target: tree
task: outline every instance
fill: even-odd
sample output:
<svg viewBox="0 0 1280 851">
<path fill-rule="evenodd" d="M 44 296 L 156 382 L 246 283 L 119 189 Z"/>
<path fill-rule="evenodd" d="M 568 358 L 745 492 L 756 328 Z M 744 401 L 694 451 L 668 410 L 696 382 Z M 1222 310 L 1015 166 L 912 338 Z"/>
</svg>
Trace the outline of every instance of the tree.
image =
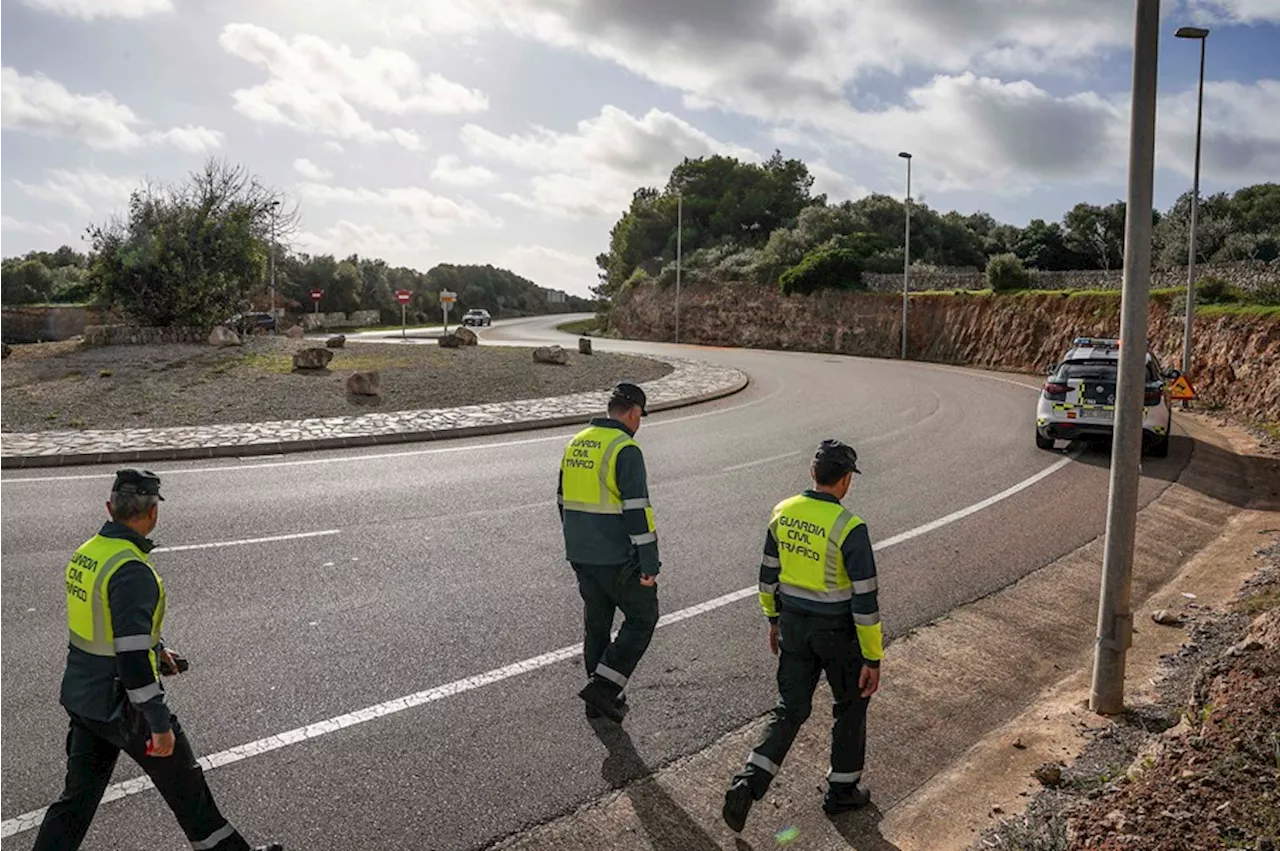
<svg viewBox="0 0 1280 851">
<path fill-rule="evenodd" d="M 101 293 L 136 320 L 147 325 L 210 327 L 246 306 L 252 293 L 263 286 L 273 205 L 281 200 L 279 195 L 241 167 L 210 158 L 202 170 L 194 172 L 182 184 L 146 184 L 132 193 L 126 218 L 88 228 L 93 253 L 89 276 Z M 296 221 L 296 213 L 277 217 L 275 233 L 288 232 Z"/>
<path fill-rule="evenodd" d="M 1026 266 L 1044 270 L 1063 270 L 1081 268 L 1081 258 L 1067 246 L 1064 231 L 1058 223 L 1047 223 L 1041 219 L 1035 219 L 1023 230 L 1014 247 L 1014 253 Z"/>
<path fill-rule="evenodd" d="M 1093 268 L 1109 270 L 1122 267 L 1123 263 L 1126 204 L 1121 200 L 1104 207 L 1085 203 L 1078 204 L 1064 216 L 1063 223 L 1066 230 L 1065 243 L 1067 248 L 1085 260 Z"/>
<path fill-rule="evenodd" d="M 38 259 L 19 260 L 15 258 L 5 261 L 0 272 L 0 287 L 3 303 L 8 304 L 28 304 L 48 301 L 54 289 L 54 276 L 48 267 Z"/>
<path fill-rule="evenodd" d="M 824 289 L 862 289 L 861 278 L 862 261 L 856 250 L 830 245 L 815 250 L 806 255 L 800 263 L 784 272 L 778 280 L 782 295 L 809 294 Z"/>
<path fill-rule="evenodd" d="M 1014 254 L 996 255 L 989 259 L 986 268 L 986 277 L 988 285 L 994 292 L 1005 292 L 1024 289 L 1031 285 L 1031 276 L 1024 267 L 1022 261 Z"/>
</svg>

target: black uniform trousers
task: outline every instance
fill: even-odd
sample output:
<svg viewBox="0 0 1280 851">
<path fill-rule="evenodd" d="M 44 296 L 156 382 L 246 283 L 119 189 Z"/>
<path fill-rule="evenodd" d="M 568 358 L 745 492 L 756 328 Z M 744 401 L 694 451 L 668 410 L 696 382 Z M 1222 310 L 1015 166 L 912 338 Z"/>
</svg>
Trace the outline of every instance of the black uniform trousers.
<svg viewBox="0 0 1280 851">
<path fill-rule="evenodd" d="M 768 727 L 745 767 L 734 779 L 746 779 L 756 800 L 764 796 L 783 762 L 801 727 L 811 714 L 813 696 L 821 674 L 825 671 L 834 699 L 829 782 L 833 792 L 856 787 L 865 763 L 867 709 L 871 698 L 862 698 L 858 684 L 863 661 L 851 614 L 841 617 L 811 615 L 783 610 L 780 614 L 780 649 L 777 676 L 780 699 L 772 713 Z"/>
<path fill-rule="evenodd" d="M 604 687 L 620 692 L 646 652 L 658 621 L 657 585 L 647 587 L 641 584 L 639 564 L 633 562 L 625 565 L 605 566 L 573 563 L 584 605 L 584 660 L 588 677 L 595 675 Z M 621 611 L 624 620 L 615 640 L 610 639 L 616 611 Z"/>
<path fill-rule="evenodd" d="M 172 755 L 163 758 L 148 756 L 145 751 L 150 738 L 150 732 L 141 713 L 127 705 L 124 717 L 110 722 L 101 722 L 72 715 L 67 740 L 68 765 L 64 793 L 48 809 L 32 851 L 73 851 L 81 845 L 110 780 L 120 752 L 125 752 L 146 772 L 176 817 L 195 851 L 249 851 L 250 846 L 220 813 L 190 744 L 177 719 L 172 718 L 175 746 Z"/>
</svg>

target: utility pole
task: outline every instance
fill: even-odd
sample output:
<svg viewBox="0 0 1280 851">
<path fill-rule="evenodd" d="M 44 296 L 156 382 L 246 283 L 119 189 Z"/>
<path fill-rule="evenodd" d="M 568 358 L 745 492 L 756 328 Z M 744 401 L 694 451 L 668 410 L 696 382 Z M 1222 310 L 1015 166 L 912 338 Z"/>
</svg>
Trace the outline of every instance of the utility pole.
<svg viewBox="0 0 1280 851">
<path fill-rule="evenodd" d="M 675 319 L 675 343 L 679 343 L 680 333 L 681 272 L 682 264 L 682 193 L 678 193 L 677 255 L 676 280 Z"/>
<path fill-rule="evenodd" d="M 1198 39 L 1200 43 L 1200 59 L 1193 187 L 1191 202 L 1189 230 L 1188 265 L 1183 353 L 1181 371 L 1189 377 L 1191 372 L 1192 341 L 1195 298 L 1195 272 L 1197 252 L 1197 217 L 1199 201 L 1202 122 L 1206 48 L 1209 29 L 1193 27 L 1181 27 L 1175 32 L 1176 37 L 1186 39 Z"/>
<path fill-rule="evenodd" d="M 904 158 L 907 163 L 907 176 L 905 210 L 904 268 L 903 279 L 902 321 L 901 357 L 904 361 L 907 357 L 907 346 L 908 334 L 907 330 L 910 256 L 911 192 L 911 172 L 912 154 L 904 151 L 899 153 L 899 157 Z"/>
<path fill-rule="evenodd" d="M 1110 483 L 1098 623 L 1090 701 L 1091 709 L 1102 714 L 1117 714 L 1123 710 L 1125 661 L 1132 634 L 1131 579 L 1140 471 L 1144 382 L 1151 258 L 1151 249 L 1159 26 L 1159 0 L 1136 0 L 1129 166 L 1116 416 L 1110 470 Z"/>
<path fill-rule="evenodd" d="M 276 214 L 280 203 L 279 199 L 271 202 L 270 235 L 270 303 L 269 310 L 273 320 L 272 329 L 272 335 L 278 334 L 278 318 L 275 301 L 275 264 L 276 242 L 275 234 L 276 226 Z"/>
</svg>

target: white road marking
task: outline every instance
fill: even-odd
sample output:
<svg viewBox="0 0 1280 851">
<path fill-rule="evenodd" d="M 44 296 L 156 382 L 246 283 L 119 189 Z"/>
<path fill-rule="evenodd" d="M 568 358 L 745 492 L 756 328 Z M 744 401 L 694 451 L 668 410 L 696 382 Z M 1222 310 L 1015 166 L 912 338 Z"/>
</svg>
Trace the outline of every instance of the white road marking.
<svg viewBox="0 0 1280 851">
<path fill-rule="evenodd" d="M 551 441 L 562 441 L 566 439 L 562 433 L 533 438 L 459 446 L 439 447 L 415 450 L 352 456 L 313 458 L 285 461 L 166 470 L 159 470 L 157 475 L 166 476 L 205 473 L 223 473 L 243 470 L 341 463 L 346 464 L 377 460 L 398 459 L 420 456 L 471 451 L 478 448 L 491 449 L 527 445 Z M 756 400 L 716 410 L 676 417 L 644 424 L 645 430 L 737 411 L 764 403 L 778 394 L 780 390 Z M 7 477 L 2 480 L 5 486 L 22 483 L 74 481 L 112 479 L 115 473 L 56 476 Z M 573 427 L 562 426 L 556 429 Z"/>
<path fill-rule="evenodd" d="M 340 534 L 340 530 L 336 529 L 325 530 L 229 541 L 159 547 L 151 551 L 157 553 L 230 547 L 316 537 Z"/>
<path fill-rule="evenodd" d="M 723 468 L 722 472 L 732 472 L 749 468 L 793 457 L 803 453 L 800 451 L 794 451 L 748 462 Z"/>
<path fill-rule="evenodd" d="M 235 763 L 343 729 L 471 691 L 571 659 L 581 654 L 582 644 L 574 644 L 476 675 L 314 723 L 238 746 L 201 758 L 200 763 L 207 770 Z M 989 507 L 1030 487 L 1073 461 L 1079 453 L 1073 453 L 1019 483 L 973 505 L 880 542 L 872 548 L 880 551 L 928 533 Z M 661 628 L 711 612 L 757 594 L 756 584 L 660 617 L 657 627 Z M 0 838 L 35 829 L 41 822 L 47 807 L 0 822 Z M 102 799 L 104 803 L 137 794 L 153 787 L 146 776 L 111 785 Z"/>
</svg>

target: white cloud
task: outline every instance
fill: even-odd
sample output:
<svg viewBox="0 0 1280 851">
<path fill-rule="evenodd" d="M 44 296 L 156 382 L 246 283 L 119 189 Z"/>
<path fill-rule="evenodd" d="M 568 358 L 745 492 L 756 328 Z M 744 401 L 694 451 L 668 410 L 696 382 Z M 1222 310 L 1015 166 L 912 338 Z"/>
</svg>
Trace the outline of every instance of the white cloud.
<svg viewBox="0 0 1280 851">
<path fill-rule="evenodd" d="M 1216 22 L 1253 24 L 1280 21 L 1280 0 L 1191 0 L 1191 7 L 1196 23 L 1212 23 Z"/>
<path fill-rule="evenodd" d="M 408 187 L 377 189 L 338 187 L 317 183 L 301 183 L 297 189 L 303 200 L 318 205 L 344 204 L 378 209 L 409 218 L 421 229 L 431 232 L 448 233 L 461 226 L 502 227 L 502 220 L 489 213 L 470 200 L 457 201 L 417 187 Z"/>
<path fill-rule="evenodd" d="M 26 234 L 49 237 L 65 241 L 70 239 L 72 235 L 71 229 L 66 225 L 62 223 L 42 224 L 20 220 L 8 215 L 2 215 L 0 219 L 0 229 L 16 233 Z"/>
<path fill-rule="evenodd" d="M 366 142 L 391 141 L 410 150 L 420 150 L 424 147 L 417 133 L 401 128 L 377 129 L 360 114 L 358 107 L 398 116 L 419 113 L 450 114 L 478 112 L 489 108 L 485 93 L 447 79 L 437 73 L 425 73 L 413 58 L 401 51 L 375 47 L 359 57 L 347 45 L 335 46 L 314 35 L 296 35 L 290 42 L 266 28 L 250 24 L 231 24 L 225 27 L 218 42 L 229 54 L 264 67 L 269 75 L 266 83 L 232 92 L 236 109 L 251 119 L 335 137 Z"/>
<path fill-rule="evenodd" d="M 507 268 L 545 288 L 556 289 L 582 296 L 589 295 L 590 288 L 598 283 L 597 266 L 591 258 L 541 245 L 524 244 L 512 247 L 501 253 L 495 261 L 495 265 Z"/>
<path fill-rule="evenodd" d="M 9 67 L 2 70 L 3 77 L 1 114 L 4 128 L 26 132 L 41 136 L 70 138 L 95 148 L 110 150 L 129 150 L 152 144 L 168 144 L 188 152 L 197 152 L 221 146 L 222 133 L 203 127 L 182 127 L 159 131 L 146 130 L 144 122 L 126 105 L 118 102 L 110 93 L 102 92 L 87 95 L 70 93 L 62 84 L 39 73 L 28 77 Z"/>
<path fill-rule="evenodd" d="M 345 148 L 338 142 L 330 140 L 323 143 L 321 148 L 340 154 L 345 152 Z"/>
<path fill-rule="evenodd" d="M 21 0 L 25 5 L 31 8 L 69 18 L 76 18 L 89 21 L 101 18 L 115 18 L 136 19 L 154 14 L 173 11 L 173 0 Z"/>
<path fill-rule="evenodd" d="M 455 155 L 442 155 L 438 160 L 431 174 L 432 179 L 445 184 L 463 187 L 475 187 L 490 184 L 496 180 L 496 175 L 488 169 L 481 166 L 463 164 L 460 158 Z"/>
<path fill-rule="evenodd" d="M 870 194 L 870 190 L 859 184 L 853 179 L 830 165 L 823 158 L 807 163 L 810 173 L 814 178 L 813 193 L 827 195 L 829 203 L 837 203 L 849 200 L 855 200 Z"/>
<path fill-rule="evenodd" d="M 606 105 L 598 116 L 580 121 L 574 133 L 558 133 L 539 126 L 522 135 L 501 136 L 471 123 L 463 127 L 460 136 L 470 154 L 540 173 L 531 178 L 529 197 L 509 192 L 499 196 L 506 201 L 569 217 L 616 216 L 625 209 L 638 185 L 665 185 L 671 169 L 686 157 L 699 157 L 719 153 L 753 161 L 759 158 L 753 151 L 731 143 L 721 142 L 674 115 L 653 108 L 639 119 L 617 107 Z"/>
<path fill-rule="evenodd" d="M 311 254 L 330 254 L 341 259 L 356 254 L 365 257 L 381 258 L 393 265 L 404 265 L 416 268 L 426 268 L 426 255 L 434 246 L 421 232 L 409 231 L 402 233 L 380 230 L 375 226 L 358 224 L 345 219 L 319 233 L 307 231 L 298 234 L 294 241 L 298 249 Z"/>
<path fill-rule="evenodd" d="M 310 160 L 305 158 L 299 158 L 294 160 L 293 164 L 294 170 L 308 180 L 315 182 L 322 182 L 329 179 L 333 176 L 332 172 L 324 169 Z"/>
<path fill-rule="evenodd" d="M 132 192 L 139 187 L 139 179 L 131 177 L 113 177 L 95 169 L 72 171 L 61 169 L 52 169 L 47 172 L 48 178 L 42 183 L 34 184 L 19 180 L 14 182 L 30 197 L 64 205 L 86 216 L 100 212 L 111 212 L 126 204 Z"/>
<path fill-rule="evenodd" d="M 1250 84 L 1235 82 L 1207 82 L 1205 88 L 1202 151 L 1202 171 L 1215 180 L 1246 184 L 1275 180 L 1280 173 L 1280 79 L 1262 79 Z M 1163 168 L 1169 168 L 1189 177 L 1193 173 L 1196 90 L 1190 89 L 1161 98 L 1157 126 L 1157 164 Z"/>
</svg>

